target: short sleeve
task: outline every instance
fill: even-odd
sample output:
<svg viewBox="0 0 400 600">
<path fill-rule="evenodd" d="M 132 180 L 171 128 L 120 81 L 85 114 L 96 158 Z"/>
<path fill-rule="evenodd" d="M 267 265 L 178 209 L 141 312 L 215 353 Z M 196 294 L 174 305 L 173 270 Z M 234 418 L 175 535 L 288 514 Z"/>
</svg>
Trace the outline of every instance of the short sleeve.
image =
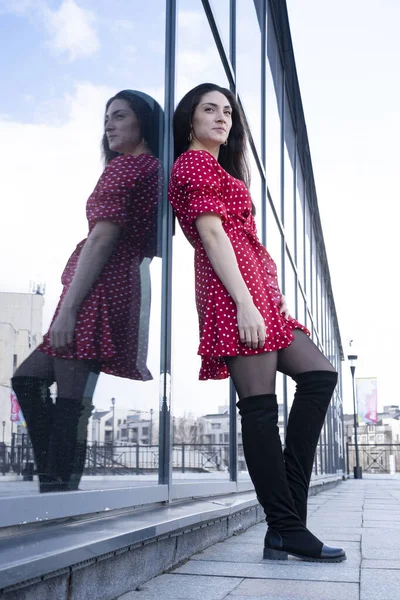
<svg viewBox="0 0 400 600">
<path fill-rule="evenodd" d="M 206 151 L 189 151 L 180 157 L 174 167 L 169 190 L 169 199 L 179 219 L 191 225 L 201 213 L 214 213 L 219 215 L 224 222 L 227 218 L 227 210 L 223 200 L 221 185 L 221 177 L 217 161 Z"/>
<path fill-rule="evenodd" d="M 137 158 L 129 155 L 123 155 L 115 158 L 108 164 L 100 178 L 94 193 L 94 201 L 91 205 L 89 220 L 92 225 L 100 221 L 108 221 L 124 227 L 128 224 L 128 216 L 129 204 L 132 198 L 133 191 L 136 186 L 142 177 L 142 171 L 141 166 Z"/>
</svg>

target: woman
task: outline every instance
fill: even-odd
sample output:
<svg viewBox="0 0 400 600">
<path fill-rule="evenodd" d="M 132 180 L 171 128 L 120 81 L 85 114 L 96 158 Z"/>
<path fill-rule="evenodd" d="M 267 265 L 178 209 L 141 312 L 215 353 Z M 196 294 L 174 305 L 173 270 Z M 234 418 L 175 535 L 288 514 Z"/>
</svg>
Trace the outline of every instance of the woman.
<svg viewBox="0 0 400 600">
<path fill-rule="evenodd" d="M 338 562 L 346 559 L 343 549 L 324 546 L 306 527 L 308 490 L 316 447 L 327 409 L 337 381 L 337 372 L 309 338 L 307 329 L 289 315 L 285 300 L 279 290 L 276 265 L 258 239 L 253 215 L 254 210 L 248 189 L 248 170 L 245 157 L 246 133 L 244 118 L 234 95 L 228 90 L 213 84 L 202 84 L 193 89 L 181 100 L 174 114 L 175 161 L 171 175 L 169 198 L 184 233 L 195 250 L 196 300 L 199 315 L 201 368 L 200 379 L 221 379 L 231 376 L 239 397 L 238 407 L 241 417 L 243 446 L 248 469 L 259 500 L 264 509 L 269 527 L 265 539 L 264 558 L 285 559 L 290 554 L 311 561 Z M 283 455 L 278 426 L 278 410 L 275 392 L 276 370 L 291 376 L 297 383 L 296 392 L 288 423 L 285 450 Z"/>
<path fill-rule="evenodd" d="M 40 346 L 19 366 L 11 382 L 24 414 L 32 444 L 42 492 L 77 489 L 85 465 L 87 428 L 92 409 L 92 398 L 100 371 L 116 376 L 145 381 L 152 378 L 147 366 L 148 322 L 142 317 L 149 313 L 149 262 L 157 253 L 157 228 L 161 175 L 159 156 L 162 145 L 162 111 L 154 100 L 141 92 L 125 90 L 112 97 L 106 104 L 104 135 L 102 143 L 106 166 L 86 206 L 89 230 L 87 239 L 80 242 L 69 259 L 62 276 L 63 291 L 49 330 Z M 57 398 L 54 406 L 48 388 L 55 381 L 57 385 Z M 142 299 L 142 286 L 146 286 L 147 298 Z"/>
</svg>

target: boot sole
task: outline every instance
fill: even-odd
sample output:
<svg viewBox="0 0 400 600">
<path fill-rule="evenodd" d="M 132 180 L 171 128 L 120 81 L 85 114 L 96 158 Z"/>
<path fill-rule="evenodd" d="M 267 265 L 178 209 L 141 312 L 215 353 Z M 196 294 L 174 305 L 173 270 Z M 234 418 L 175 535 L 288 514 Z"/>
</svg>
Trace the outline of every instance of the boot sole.
<svg viewBox="0 0 400 600">
<path fill-rule="evenodd" d="M 288 560 L 288 556 L 290 555 L 300 559 L 304 561 L 310 562 L 329 563 L 339 563 L 347 560 L 346 555 L 340 557 L 330 558 L 314 558 L 296 554 L 295 553 L 272 549 L 268 548 L 264 548 L 263 559 L 276 560 Z"/>
</svg>

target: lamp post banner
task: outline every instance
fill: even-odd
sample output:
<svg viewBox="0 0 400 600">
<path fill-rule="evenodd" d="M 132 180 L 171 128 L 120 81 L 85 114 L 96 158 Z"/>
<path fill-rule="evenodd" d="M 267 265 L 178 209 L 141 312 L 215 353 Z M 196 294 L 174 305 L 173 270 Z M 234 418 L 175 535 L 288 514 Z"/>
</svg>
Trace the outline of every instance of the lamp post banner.
<svg viewBox="0 0 400 600">
<path fill-rule="evenodd" d="M 358 410 L 358 415 L 359 419 L 367 423 L 376 424 L 378 420 L 377 391 L 377 378 L 356 378 L 356 390 Z"/>
<path fill-rule="evenodd" d="M 23 425 L 23 426 L 27 426 L 26 425 L 21 409 L 14 391 L 12 389 L 10 394 L 11 406 L 11 411 L 10 420 L 11 422 L 15 422 Z"/>
</svg>

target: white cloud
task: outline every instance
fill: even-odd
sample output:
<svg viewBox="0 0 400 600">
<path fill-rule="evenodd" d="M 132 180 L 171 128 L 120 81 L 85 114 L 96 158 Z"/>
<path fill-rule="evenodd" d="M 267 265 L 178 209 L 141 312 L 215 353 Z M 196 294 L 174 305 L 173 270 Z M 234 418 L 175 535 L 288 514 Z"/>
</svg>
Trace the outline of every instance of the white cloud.
<svg viewBox="0 0 400 600">
<path fill-rule="evenodd" d="M 64 0 L 57 11 L 49 8 L 48 3 L 44 0 L 0 0 L 0 14 L 12 14 L 32 18 L 45 26 L 49 37 L 48 46 L 57 53 L 67 55 L 69 61 L 95 54 L 98 50 L 100 45 L 94 25 L 95 17 L 94 13 L 79 6 L 75 0 Z"/>
<path fill-rule="evenodd" d="M 74 0 L 64 0 L 59 9 L 55 11 L 44 9 L 45 22 L 50 36 L 49 44 L 56 52 L 67 53 L 69 60 L 72 61 L 82 57 L 89 56 L 96 53 L 100 46 L 96 32 L 93 26 L 94 20 L 94 14 L 91 12 L 78 6 Z"/>
</svg>

